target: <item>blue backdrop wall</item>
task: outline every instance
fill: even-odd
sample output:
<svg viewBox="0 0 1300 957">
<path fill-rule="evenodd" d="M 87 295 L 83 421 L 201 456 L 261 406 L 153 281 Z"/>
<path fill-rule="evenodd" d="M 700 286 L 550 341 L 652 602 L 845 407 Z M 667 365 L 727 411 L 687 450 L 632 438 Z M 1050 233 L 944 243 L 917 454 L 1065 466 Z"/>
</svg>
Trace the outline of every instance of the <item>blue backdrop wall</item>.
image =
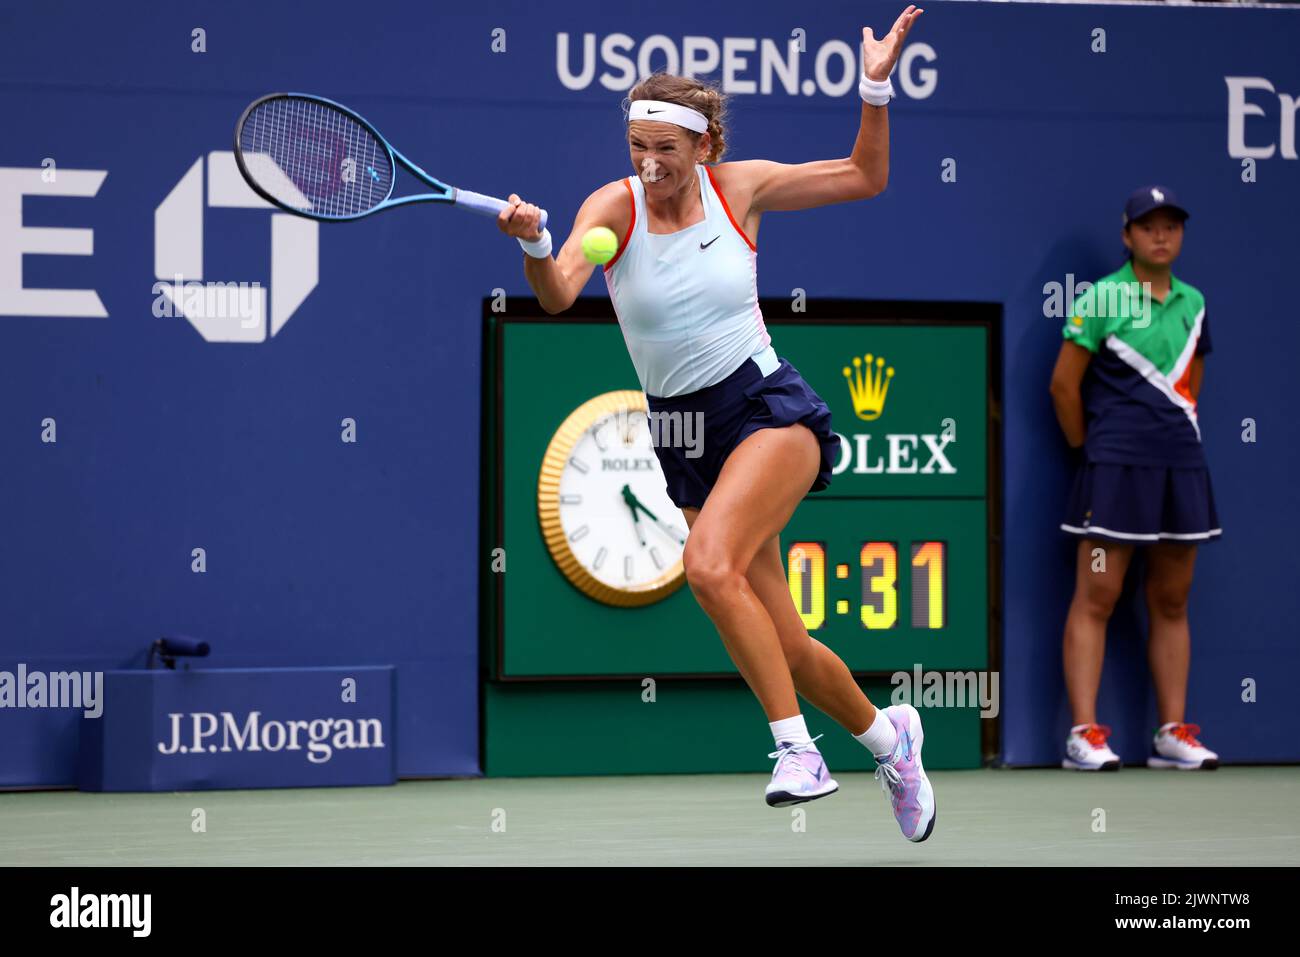
<svg viewBox="0 0 1300 957">
<path fill-rule="evenodd" d="M 461 10 L 399 0 L 371 18 L 347 3 L 78 4 L 48 2 L 0 11 L 0 271 L 0 669 L 91 669 L 140 664 L 149 641 L 168 630 L 198 634 L 213 644 L 212 666 L 396 664 L 399 774 L 478 773 L 476 589 L 488 543 L 477 542 L 481 301 L 496 290 L 528 296 L 517 247 L 485 222 L 427 207 L 316 231 L 250 206 L 229 174 L 232 124 L 251 98 L 280 88 L 319 92 L 357 107 L 410 156 L 450 182 L 502 196 L 515 191 L 548 207 L 558 240 L 591 190 L 630 172 L 618 104 L 638 73 L 658 68 L 709 75 L 734 93 L 728 156 L 796 162 L 848 154 L 856 133 L 855 58 L 862 25 L 885 31 L 902 3 L 653 5 L 482 3 Z M 1004 758 L 1011 763 L 1054 763 L 1069 718 L 1060 677 L 1060 630 L 1071 587 L 1071 546 L 1056 530 L 1068 474 L 1046 387 L 1062 321 L 1044 316 L 1044 284 L 1095 278 L 1118 264 L 1121 201 L 1136 186 L 1158 180 L 1176 188 L 1193 214 L 1177 273 L 1205 291 L 1214 337 L 1200 417 L 1226 533 L 1199 558 L 1189 712 L 1228 761 L 1297 759 L 1284 677 L 1297 669 L 1293 472 L 1300 430 L 1286 400 L 1299 334 L 1287 296 L 1300 249 L 1294 224 L 1300 205 L 1294 98 L 1300 95 L 1300 15 L 1296 11 L 933 2 L 910 37 L 892 110 L 892 172 L 888 192 L 870 202 L 764 217 L 759 283 L 762 296 L 980 300 L 1004 303 Z M 0 711 L 0 786 L 72 783 L 76 744 L 73 712 Z M 1113 624 L 1101 706 L 1122 754 L 1140 755 L 1155 715 L 1143 664 L 1141 611 L 1126 604 Z M 160 286 L 179 272 L 192 281 L 261 283 L 270 309 L 248 308 L 236 322 L 155 315 Z M 1242 705 L 1242 679 L 1258 680 L 1258 703 Z M 1258 441 L 1243 442 L 1243 419 L 1255 420 Z M 356 442 L 341 441 L 345 418 L 355 421 Z M 191 570 L 201 547 L 207 572 Z"/>
</svg>

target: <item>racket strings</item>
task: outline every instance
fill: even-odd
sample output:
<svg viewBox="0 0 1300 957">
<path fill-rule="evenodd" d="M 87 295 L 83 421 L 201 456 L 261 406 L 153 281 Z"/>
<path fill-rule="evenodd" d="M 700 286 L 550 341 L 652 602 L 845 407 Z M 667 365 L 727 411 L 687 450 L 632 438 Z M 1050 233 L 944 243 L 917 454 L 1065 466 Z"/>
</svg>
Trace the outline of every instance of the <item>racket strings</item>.
<svg viewBox="0 0 1300 957">
<path fill-rule="evenodd" d="M 395 173 L 388 150 L 373 133 L 346 113 L 324 103 L 298 97 L 277 97 L 257 105 L 246 117 L 240 129 L 239 146 L 248 173 L 262 190 L 289 208 L 327 218 L 352 218 L 369 212 L 389 197 Z"/>
</svg>

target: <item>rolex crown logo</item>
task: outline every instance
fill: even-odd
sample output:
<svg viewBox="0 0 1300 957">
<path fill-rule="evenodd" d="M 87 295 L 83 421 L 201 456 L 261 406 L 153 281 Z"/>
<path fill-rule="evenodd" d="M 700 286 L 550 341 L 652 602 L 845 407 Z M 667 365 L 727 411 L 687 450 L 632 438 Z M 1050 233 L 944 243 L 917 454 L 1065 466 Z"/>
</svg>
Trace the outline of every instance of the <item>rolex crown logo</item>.
<svg viewBox="0 0 1300 957">
<path fill-rule="evenodd" d="M 862 358 L 854 357 L 852 370 L 847 365 L 843 369 L 853 403 L 855 413 L 859 418 L 869 421 L 877 419 L 882 413 L 890 381 L 894 375 L 893 367 L 885 368 L 885 360 L 878 357 L 874 359 L 874 371 L 872 354 L 867 354 Z"/>
</svg>

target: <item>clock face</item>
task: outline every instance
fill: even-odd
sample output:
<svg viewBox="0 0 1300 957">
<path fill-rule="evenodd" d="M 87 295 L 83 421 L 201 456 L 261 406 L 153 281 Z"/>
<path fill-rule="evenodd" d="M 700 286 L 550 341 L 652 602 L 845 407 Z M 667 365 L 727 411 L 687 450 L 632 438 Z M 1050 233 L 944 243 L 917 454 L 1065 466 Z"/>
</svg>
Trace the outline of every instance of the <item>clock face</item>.
<svg viewBox="0 0 1300 957">
<path fill-rule="evenodd" d="M 641 605 L 666 597 L 684 581 L 682 555 L 687 535 L 686 519 L 667 497 L 665 481 L 652 445 L 643 394 L 629 391 L 600 395 L 575 411 L 555 435 L 548 449 L 539 485 L 539 514 L 549 550 L 564 574 L 589 596 L 612 604 Z"/>
</svg>

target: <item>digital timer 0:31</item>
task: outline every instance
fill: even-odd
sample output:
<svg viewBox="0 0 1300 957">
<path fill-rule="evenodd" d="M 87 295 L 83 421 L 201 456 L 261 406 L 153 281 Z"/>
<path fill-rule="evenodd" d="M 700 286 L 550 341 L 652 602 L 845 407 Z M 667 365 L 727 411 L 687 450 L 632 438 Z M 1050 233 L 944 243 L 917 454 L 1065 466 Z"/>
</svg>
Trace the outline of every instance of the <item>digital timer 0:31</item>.
<svg viewBox="0 0 1300 957">
<path fill-rule="evenodd" d="M 898 627 L 898 565 L 899 543 L 892 541 L 864 541 L 858 550 L 858 580 L 860 584 L 858 617 L 864 629 L 885 630 Z M 947 626 L 946 579 L 947 542 L 940 540 L 907 542 L 910 553 L 910 626 L 914 629 L 940 630 Z M 797 541 L 788 548 L 787 563 L 790 592 L 805 627 L 812 631 L 822 628 L 827 618 L 828 565 L 826 544 L 818 541 Z M 851 579 L 851 565 L 837 562 L 833 578 L 840 580 Z M 853 608 L 850 599 L 835 600 L 835 614 L 848 615 Z"/>
</svg>

